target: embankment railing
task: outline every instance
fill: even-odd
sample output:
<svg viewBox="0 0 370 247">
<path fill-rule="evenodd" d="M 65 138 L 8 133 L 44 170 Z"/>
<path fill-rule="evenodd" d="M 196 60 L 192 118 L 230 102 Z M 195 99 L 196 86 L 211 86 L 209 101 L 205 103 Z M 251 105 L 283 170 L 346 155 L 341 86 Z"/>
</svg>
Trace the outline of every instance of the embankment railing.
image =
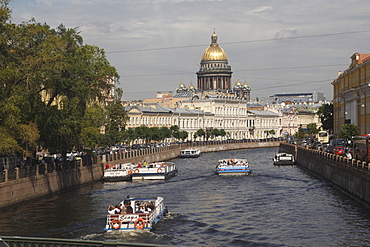
<svg viewBox="0 0 370 247">
<path fill-rule="evenodd" d="M 150 154 L 162 152 L 173 149 L 193 147 L 219 145 L 237 143 L 260 142 L 266 142 L 283 141 L 279 138 L 268 138 L 264 139 L 250 139 L 234 140 L 212 141 L 204 141 L 186 142 L 167 146 L 146 148 L 142 149 L 134 149 L 124 152 L 119 152 L 110 154 L 98 155 L 94 157 L 83 157 L 79 160 L 60 162 L 56 163 L 56 162 L 40 164 L 29 165 L 22 167 L 17 167 L 13 169 L 5 169 L 0 172 L 0 183 L 4 183 L 10 181 L 28 177 L 33 177 L 64 170 L 73 169 L 83 166 L 88 166 L 100 163 L 107 163 Z"/>
<path fill-rule="evenodd" d="M 309 154 L 309 156 L 315 158 L 323 160 L 330 164 L 345 167 L 351 169 L 354 171 L 361 173 L 367 176 L 370 176 L 370 163 L 364 161 L 353 159 L 349 159 L 343 156 L 330 153 L 323 151 L 300 146 L 292 144 L 285 143 L 281 143 L 280 146 L 284 151 L 295 155 L 296 160 L 297 158 L 298 149 L 300 153 L 301 152 L 305 152 Z"/>
</svg>

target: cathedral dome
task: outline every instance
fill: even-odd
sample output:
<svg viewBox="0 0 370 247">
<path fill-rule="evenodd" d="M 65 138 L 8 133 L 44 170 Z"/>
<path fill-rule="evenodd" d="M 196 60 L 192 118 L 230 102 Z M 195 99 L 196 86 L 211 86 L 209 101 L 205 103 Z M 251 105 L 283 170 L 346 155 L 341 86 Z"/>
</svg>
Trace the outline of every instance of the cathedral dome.
<svg viewBox="0 0 370 247">
<path fill-rule="evenodd" d="M 220 61 L 222 60 L 227 61 L 228 59 L 226 54 L 224 50 L 218 45 L 217 40 L 217 34 L 214 32 L 211 37 L 211 44 L 204 52 L 202 56 L 202 61 Z"/>
</svg>

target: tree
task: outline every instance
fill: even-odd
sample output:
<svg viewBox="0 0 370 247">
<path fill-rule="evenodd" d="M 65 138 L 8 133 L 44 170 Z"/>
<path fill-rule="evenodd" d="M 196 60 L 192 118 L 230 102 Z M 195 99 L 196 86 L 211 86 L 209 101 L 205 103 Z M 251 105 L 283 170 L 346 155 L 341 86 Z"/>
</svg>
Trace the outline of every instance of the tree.
<svg viewBox="0 0 370 247">
<path fill-rule="evenodd" d="M 360 131 L 359 132 L 359 127 L 353 124 L 347 124 L 343 125 L 340 131 L 340 136 L 346 141 L 351 140 L 354 136 L 358 136 Z"/>
<path fill-rule="evenodd" d="M 180 139 L 179 132 L 179 128 L 180 130 L 179 126 L 175 125 L 174 125 L 170 127 L 171 132 L 171 136 L 175 138 L 176 139 Z"/>
<path fill-rule="evenodd" d="M 215 128 L 214 127 L 211 131 L 211 133 L 210 133 L 213 137 L 214 138 L 221 135 L 221 133 L 219 129 Z"/>
<path fill-rule="evenodd" d="M 311 136 L 312 137 L 313 137 L 317 134 L 319 133 L 319 129 L 317 127 L 316 123 L 309 123 L 307 126 L 307 134 Z"/>
<path fill-rule="evenodd" d="M 274 135 L 275 134 L 275 130 L 265 130 L 264 132 L 266 135 L 267 138 L 269 135 Z"/>
<path fill-rule="evenodd" d="M 0 126 L 7 135 L 12 137 L 15 141 L 7 141 L 12 147 L 0 147 L 0 150 L 14 150 L 26 156 L 35 154 L 36 145 L 51 152 L 65 152 L 76 147 L 83 147 L 95 145 L 102 140 L 97 133 L 103 125 L 109 127 L 108 133 L 112 138 L 116 135 L 111 131 L 119 125 L 123 127 L 127 118 L 118 101 L 114 102 L 110 110 L 105 107 L 106 92 L 112 89 L 111 80 L 120 78 L 115 68 L 110 65 L 103 50 L 95 46 L 84 44 L 77 28 L 67 28 L 62 25 L 53 30 L 46 24 L 37 23 L 34 19 L 17 25 L 10 23 L 10 12 L 7 0 L 0 0 L 0 82 Z M 107 113 L 111 115 L 106 118 L 102 117 Z"/>
<path fill-rule="evenodd" d="M 299 126 L 298 130 L 295 134 L 295 137 L 300 140 L 301 140 L 303 139 L 305 135 L 305 131 L 303 130 L 302 126 Z"/>
<path fill-rule="evenodd" d="M 196 135 L 199 137 L 203 137 L 207 134 L 206 133 L 203 129 L 199 129 L 196 131 Z"/>
<path fill-rule="evenodd" d="M 179 134 L 179 139 L 181 139 L 183 141 L 188 138 L 188 132 L 186 131 L 180 131 Z"/>
<path fill-rule="evenodd" d="M 126 123 L 129 119 L 127 115 L 123 105 L 121 103 L 121 98 L 123 93 L 121 89 L 117 89 L 116 94 L 112 102 L 108 103 L 107 107 L 106 108 L 106 116 L 107 120 L 105 124 L 106 129 L 105 130 L 106 140 L 108 140 L 109 145 L 113 145 L 122 142 L 123 138 L 123 131 L 126 127 Z"/>
<path fill-rule="evenodd" d="M 322 129 L 327 130 L 332 130 L 333 128 L 333 104 L 331 103 L 327 104 L 324 104 L 318 108 L 317 114 L 320 118 L 322 125 L 321 124 Z"/>
</svg>

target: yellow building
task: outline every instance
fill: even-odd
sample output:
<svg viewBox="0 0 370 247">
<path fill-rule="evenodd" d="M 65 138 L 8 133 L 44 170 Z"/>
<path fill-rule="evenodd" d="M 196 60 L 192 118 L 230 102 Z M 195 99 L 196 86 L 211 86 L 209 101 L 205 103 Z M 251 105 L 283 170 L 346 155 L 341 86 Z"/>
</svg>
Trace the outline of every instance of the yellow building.
<svg viewBox="0 0 370 247">
<path fill-rule="evenodd" d="M 360 130 L 360 134 L 368 134 L 370 131 L 370 54 L 362 54 L 356 53 L 351 56 L 351 63 L 348 69 L 338 74 L 338 77 L 331 83 L 334 87 L 334 96 L 333 100 L 334 104 L 334 133 L 338 133 L 344 124 L 353 124 L 358 126 Z"/>
</svg>

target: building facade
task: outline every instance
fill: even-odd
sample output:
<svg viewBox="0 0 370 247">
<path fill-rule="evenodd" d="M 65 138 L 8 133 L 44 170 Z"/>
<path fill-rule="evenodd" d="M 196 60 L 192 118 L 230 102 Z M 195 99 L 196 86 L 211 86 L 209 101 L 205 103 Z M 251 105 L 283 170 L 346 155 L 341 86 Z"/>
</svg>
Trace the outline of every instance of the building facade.
<svg viewBox="0 0 370 247">
<path fill-rule="evenodd" d="M 333 102 L 334 110 L 333 108 L 334 120 L 334 133 L 338 133 L 344 124 L 353 124 L 359 127 L 361 135 L 369 133 L 370 129 L 370 54 L 364 54 L 354 53 L 351 57 L 351 63 L 348 69 L 342 72 L 338 73 L 338 77 L 332 82 L 334 89 Z"/>
</svg>

